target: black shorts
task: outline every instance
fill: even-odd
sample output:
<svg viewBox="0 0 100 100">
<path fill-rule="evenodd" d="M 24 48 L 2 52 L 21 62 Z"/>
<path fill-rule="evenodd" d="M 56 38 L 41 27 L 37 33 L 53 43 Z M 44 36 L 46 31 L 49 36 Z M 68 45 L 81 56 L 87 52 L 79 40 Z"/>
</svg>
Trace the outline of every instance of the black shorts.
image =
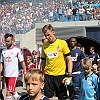
<svg viewBox="0 0 100 100">
<path fill-rule="evenodd" d="M 62 82 L 62 81 L 65 77 L 65 75 L 53 76 L 49 75 L 45 75 L 45 82 L 44 91 L 44 95 L 48 97 L 48 98 L 52 98 L 54 96 L 54 92 L 58 98 L 58 99 L 62 99 L 67 97 L 67 92 L 66 88 Z"/>
</svg>

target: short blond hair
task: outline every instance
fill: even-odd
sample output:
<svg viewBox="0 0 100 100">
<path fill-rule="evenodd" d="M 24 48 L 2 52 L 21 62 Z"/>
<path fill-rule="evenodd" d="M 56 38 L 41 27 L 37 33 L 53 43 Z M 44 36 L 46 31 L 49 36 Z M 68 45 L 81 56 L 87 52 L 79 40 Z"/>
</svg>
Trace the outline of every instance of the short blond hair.
<svg viewBox="0 0 100 100">
<path fill-rule="evenodd" d="M 42 29 L 42 32 L 45 34 L 47 31 L 48 30 L 54 31 L 54 29 L 52 25 L 50 24 L 45 25 Z"/>
<path fill-rule="evenodd" d="M 32 68 L 30 69 L 26 72 L 26 73 L 24 77 L 25 83 L 28 82 L 29 78 L 32 78 L 33 82 L 35 80 L 38 80 L 38 78 L 41 83 L 44 82 L 44 77 L 43 73 L 40 69 L 36 69 Z"/>
<path fill-rule="evenodd" d="M 92 60 L 89 58 L 85 58 L 83 59 L 81 64 L 83 69 L 86 68 L 90 68 L 91 67 L 92 69 Z"/>
</svg>

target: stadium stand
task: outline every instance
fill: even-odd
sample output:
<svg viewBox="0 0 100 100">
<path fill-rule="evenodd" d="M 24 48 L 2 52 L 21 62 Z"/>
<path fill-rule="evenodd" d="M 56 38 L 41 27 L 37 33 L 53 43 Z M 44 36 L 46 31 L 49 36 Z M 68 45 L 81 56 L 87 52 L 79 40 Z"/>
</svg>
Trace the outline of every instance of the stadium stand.
<svg viewBox="0 0 100 100">
<path fill-rule="evenodd" d="M 9 32 L 11 33 L 20 34 L 24 34 L 28 32 L 35 27 L 35 23 L 56 22 L 55 21 L 61 22 L 76 21 L 99 20 L 100 20 L 100 0 L 89 0 L 89 3 L 88 0 L 74 0 L 71 2 L 70 2 L 67 0 L 2 0 L 2 2 L 0 2 L 0 33 L 4 33 L 5 34 Z M 76 13 L 75 18 L 74 20 L 73 9 L 75 5 L 76 7 Z M 67 9 L 70 8 L 69 10 Z"/>
</svg>

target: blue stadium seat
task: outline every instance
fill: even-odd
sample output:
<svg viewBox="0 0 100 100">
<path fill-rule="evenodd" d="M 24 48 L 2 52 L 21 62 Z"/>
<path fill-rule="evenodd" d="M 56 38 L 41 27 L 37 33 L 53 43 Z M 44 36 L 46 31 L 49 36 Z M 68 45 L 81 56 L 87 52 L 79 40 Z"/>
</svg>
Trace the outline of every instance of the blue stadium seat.
<svg viewBox="0 0 100 100">
<path fill-rule="evenodd" d="M 55 13 L 52 19 L 52 21 L 56 21 L 59 17 L 60 16 L 56 13 Z"/>
<path fill-rule="evenodd" d="M 80 21 L 80 15 L 78 13 L 76 16 L 76 21 Z"/>
<path fill-rule="evenodd" d="M 73 21 L 73 17 L 72 15 L 70 21 Z"/>
<path fill-rule="evenodd" d="M 67 16 L 66 18 L 65 16 L 63 17 L 58 21 L 61 22 L 68 22 Z"/>
</svg>

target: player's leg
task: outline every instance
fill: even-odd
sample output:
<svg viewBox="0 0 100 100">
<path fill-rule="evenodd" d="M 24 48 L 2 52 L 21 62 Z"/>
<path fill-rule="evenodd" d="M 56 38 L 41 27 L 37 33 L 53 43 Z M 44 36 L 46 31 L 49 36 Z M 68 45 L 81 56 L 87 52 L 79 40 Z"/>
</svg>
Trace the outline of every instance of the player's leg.
<svg viewBox="0 0 100 100">
<path fill-rule="evenodd" d="M 56 96 L 57 96 L 59 100 L 66 100 L 68 96 L 67 97 L 67 92 L 66 88 L 62 82 L 62 81 L 65 77 L 65 75 L 61 75 L 57 76 L 54 80 L 55 87 L 54 85 L 56 92 Z"/>
<path fill-rule="evenodd" d="M 12 96 L 14 96 L 15 100 L 17 100 L 17 97 L 19 97 L 19 95 L 16 95 L 16 82 L 17 78 L 15 77 L 7 77 L 5 78 L 6 86 L 6 92 L 7 90 L 6 95 L 6 100 L 11 100 Z"/>
<path fill-rule="evenodd" d="M 4 100 L 4 97 L 2 91 L 4 88 L 4 81 L 3 76 L 0 80 L 0 99 L 3 100 Z"/>
<path fill-rule="evenodd" d="M 45 82 L 44 91 L 44 95 L 48 97 L 50 99 L 48 100 L 53 100 L 54 92 L 54 87 L 53 76 L 47 75 L 45 75 Z"/>
<path fill-rule="evenodd" d="M 72 96 L 72 100 L 76 100 L 77 99 L 78 100 L 80 92 L 79 87 L 75 87 L 73 86 Z M 74 74 L 72 80 L 73 78 L 72 82 L 73 80 L 73 84 L 77 84 L 79 81 L 79 74 L 75 74 L 75 76 Z"/>
</svg>

